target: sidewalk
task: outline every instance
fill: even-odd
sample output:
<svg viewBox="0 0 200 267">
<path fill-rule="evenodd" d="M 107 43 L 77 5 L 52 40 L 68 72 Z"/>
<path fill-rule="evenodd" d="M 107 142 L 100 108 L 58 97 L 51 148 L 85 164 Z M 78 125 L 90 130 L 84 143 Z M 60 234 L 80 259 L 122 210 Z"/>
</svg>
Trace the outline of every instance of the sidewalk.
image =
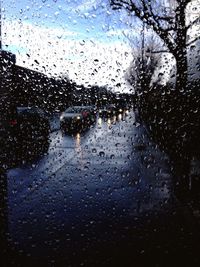
<svg viewBox="0 0 200 267">
<path fill-rule="evenodd" d="M 174 196 L 177 202 L 179 207 L 188 223 L 194 227 L 199 227 L 200 225 L 200 194 L 199 190 L 200 170 L 200 162 L 197 158 L 193 157 L 191 160 L 191 166 L 189 176 L 190 183 L 189 186 L 190 187 L 189 192 L 187 196 L 185 196 L 185 199 L 179 199 L 174 192 Z M 149 138 L 152 139 L 152 135 L 148 127 L 142 121 L 137 110 L 135 110 L 135 114 L 136 122 L 142 123 Z"/>
<path fill-rule="evenodd" d="M 56 113 L 56 114 L 51 115 L 49 119 L 50 123 L 50 128 L 51 132 L 58 131 L 60 128 L 60 113 Z"/>
</svg>

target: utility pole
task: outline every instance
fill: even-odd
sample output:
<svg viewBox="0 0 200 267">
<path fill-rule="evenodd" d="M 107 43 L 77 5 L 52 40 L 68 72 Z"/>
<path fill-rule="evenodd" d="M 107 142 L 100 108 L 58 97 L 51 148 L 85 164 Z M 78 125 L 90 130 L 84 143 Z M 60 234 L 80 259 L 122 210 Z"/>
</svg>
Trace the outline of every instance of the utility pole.
<svg viewBox="0 0 200 267">
<path fill-rule="evenodd" d="M 140 68 L 141 74 L 140 79 L 141 91 L 143 91 L 145 86 L 145 23 L 143 22 L 142 21 L 141 37 L 141 51 Z"/>
<path fill-rule="evenodd" d="M 144 56 L 145 42 L 145 24 L 143 21 L 142 26 L 142 34 L 141 32 L 142 38 L 142 46 L 141 48 L 142 52 L 141 50 L 142 54 L 142 68 L 144 71 Z"/>
</svg>

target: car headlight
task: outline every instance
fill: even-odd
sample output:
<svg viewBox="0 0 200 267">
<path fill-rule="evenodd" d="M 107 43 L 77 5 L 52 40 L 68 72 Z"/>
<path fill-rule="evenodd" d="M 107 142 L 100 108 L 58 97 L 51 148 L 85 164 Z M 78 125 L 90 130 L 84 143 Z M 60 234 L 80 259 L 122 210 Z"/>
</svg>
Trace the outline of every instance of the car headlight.
<svg viewBox="0 0 200 267">
<path fill-rule="evenodd" d="M 60 117 L 60 120 L 63 120 L 64 118 L 64 116 L 62 114 Z"/>
<path fill-rule="evenodd" d="M 119 112 L 122 112 L 122 109 L 119 109 Z"/>
<path fill-rule="evenodd" d="M 79 120 L 82 118 L 79 116 L 77 116 L 76 119 Z"/>
</svg>

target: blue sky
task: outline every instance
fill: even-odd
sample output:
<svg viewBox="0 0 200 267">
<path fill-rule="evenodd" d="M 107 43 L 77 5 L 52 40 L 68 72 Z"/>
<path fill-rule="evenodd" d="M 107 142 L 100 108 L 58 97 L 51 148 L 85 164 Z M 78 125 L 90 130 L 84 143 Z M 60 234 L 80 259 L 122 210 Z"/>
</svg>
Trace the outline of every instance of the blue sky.
<svg viewBox="0 0 200 267">
<path fill-rule="evenodd" d="M 65 0 L 4 0 L 2 4 L 2 7 L 4 11 L 5 18 L 9 20 L 18 20 L 25 21 L 28 23 L 54 28 L 58 28 L 58 27 L 76 32 L 78 34 L 77 38 L 96 38 L 100 40 L 107 41 L 107 37 L 106 32 L 113 29 L 127 28 L 120 18 L 122 16 L 122 12 L 113 11 L 109 6 L 109 0 L 71 0 L 73 1 Z M 119 39 L 119 36 L 115 36 L 115 38 Z"/>
<path fill-rule="evenodd" d="M 3 34 L 3 47 L 17 54 L 17 64 L 41 71 L 45 71 L 50 75 L 68 75 L 70 79 L 74 80 L 78 83 L 88 84 L 92 82 L 101 85 L 107 85 L 111 87 L 117 83 L 122 81 L 125 69 L 128 67 L 132 59 L 128 43 L 122 32 L 130 30 L 127 25 L 128 17 L 124 12 L 113 11 L 110 7 L 107 0 L 7 0 L 3 0 L 2 5 L 2 10 L 3 26 L 2 30 Z M 96 57 L 99 61 L 99 65 L 93 64 Z M 40 66 L 34 64 L 35 59 L 40 62 Z"/>
</svg>

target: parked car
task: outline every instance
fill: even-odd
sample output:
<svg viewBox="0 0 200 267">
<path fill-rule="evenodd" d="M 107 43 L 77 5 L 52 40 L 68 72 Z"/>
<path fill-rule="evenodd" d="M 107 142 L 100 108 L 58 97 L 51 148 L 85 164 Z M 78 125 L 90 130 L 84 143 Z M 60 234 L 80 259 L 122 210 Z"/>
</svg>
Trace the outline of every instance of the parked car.
<svg viewBox="0 0 200 267">
<path fill-rule="evenodd" d="M 6 101 L 2 101 L 0 105 L 0 144 L 1 148 L 0 157 L 0 163 L 9 165 L 12 164 L 23 157 L 25 160 L 28 156 L 35 155 L 41 152 L 45 152 L 49 146 L 49 138 L 50 128 L 49 121 L 45 113 L 41 110 L 37 108 L 33 107 L 17 107 L 13 104 Z"/>
<path fill-rule="evenodd" d="M 4 97 L 1 97 L 0 102 L 0 145 L 1 149 L 0 150 L 0 165 L 5 166 L 3 165 L 7 165 L 9 159 L 9 161 L 10 161 L 15 152 L 16 143 L 17 143 L 16 137 L 15 137 L 17 132 L 16 125 L 16 109 L 14 105 L 12 105 L 8 98 Z"/>
<path fill-rule="evenodd" d="M 32 145 L 48 147 L 49 141 L 50 126 L 49 119 L 46 113 L 42 110 L 36 107 L 17 107 L 17 114 L 16 121 L 19 132 L 18 135 L 18 141 L 26 145 L 32 144 Z"/>
<path fill-rule="evenodd" d="M 63 112 L 60 117 L 60 127 L 63 132 L 70 132 L 77 131 L 81 131 L 85 129 L 91 125 L 94 121 L 94 115 L 95 117 L 94 110 L 91 106 L 72 106 L 74 107 L 70 107 Z"/>
</svg>

